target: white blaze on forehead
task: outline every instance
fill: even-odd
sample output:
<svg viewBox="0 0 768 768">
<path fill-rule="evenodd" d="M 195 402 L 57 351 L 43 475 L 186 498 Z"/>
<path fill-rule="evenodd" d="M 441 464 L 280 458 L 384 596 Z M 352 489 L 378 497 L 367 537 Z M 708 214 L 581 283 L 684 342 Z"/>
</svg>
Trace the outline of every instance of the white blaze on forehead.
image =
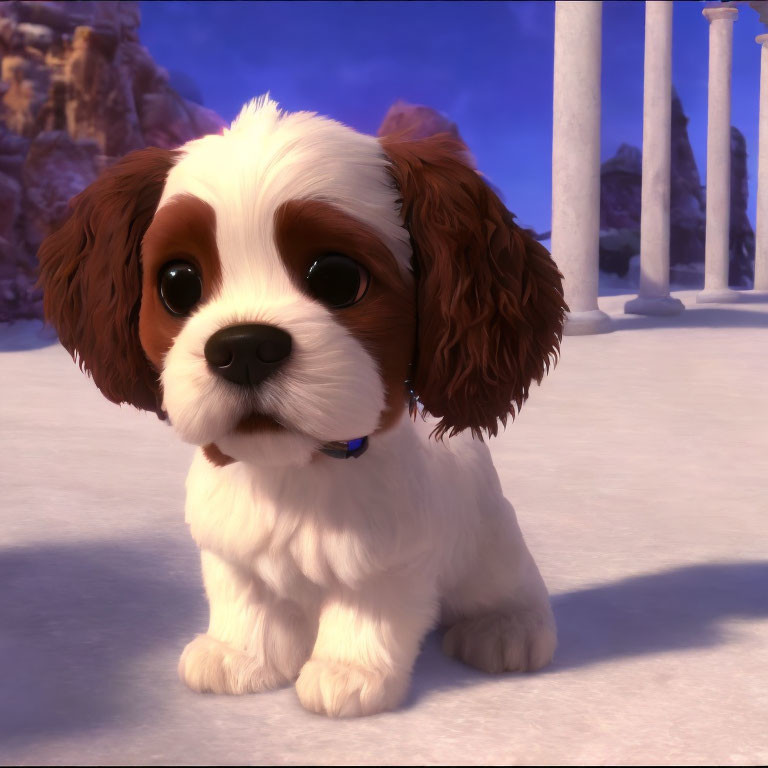
<svg viewBox="0 0 768 768">
<path fill-rule="evenodd" d="M 250 290 L 259 283 L 274 297 L 274 291 L 289 288 L 274 242 L 274 214 L 281 204 L 293 199 L 316 199 L 330 203 L 367 225 L 381 237 L 403 271 L 410 271 L 410 238 L 401 223 L 397 191 L 387 170 L 389 162 L 376 138 L 359 133 L 335 121 L 307 112 L 286 114 L 266 95 L 248 103 L 228 130 L 187 143 L 181 149 L 182 157 L 169 174 L 160 207 L 176 194 L 192 194 L 209 203 L 216 211 L 218 243 L 225 286 L 233 284 L 226 277 L 248 280 Z"/>
<path fill-rule="evenodd" d="M 359 340 L 334 318 L 333 313 L 295 288 L 275 244 L 274 214 L 285 202 L 302 199 L 323 200 L 368 226 L 387 246 L 404 272 L 410 271 L 410 239 L 399 218 L 398 195 L 388 172 L 389 161 L 375 138 L 360 134 L 340 124 L 308 113 L 281 115 L 275 103 L 264 97 L 246 106 L 229 131 L 190 142 L 181 149 L 181 157 L 168 176 L 159 207 L 179 195 L 194 195 L 212 206 L 216 217 L 216 242 L 222 277 L 220 289 L 190 315 L 165 358 L 162 376 L 164 404 L 176 431 L 186 440 L 198 444 L 221 440 L 232 456 L 239 459 L 242 440 L 230 435 L 237 421 L 253 410 L 272 414 L 290 429 L 300 430 L 311 443 L 350 439 L 371 433 L 377 428 L 385 402 L 385 388 L 376 362 Z M 205 343 L 220 327 L 243 322 L 266 323 L 283 328 L 293 339 L 292 355 L 283 367 L 256 390 L 247 393 L 229 386 L 212 373 L 204 358 Z M 265 448 L 279 464 L 298 446 L 272 439 Z"/>
</svg>

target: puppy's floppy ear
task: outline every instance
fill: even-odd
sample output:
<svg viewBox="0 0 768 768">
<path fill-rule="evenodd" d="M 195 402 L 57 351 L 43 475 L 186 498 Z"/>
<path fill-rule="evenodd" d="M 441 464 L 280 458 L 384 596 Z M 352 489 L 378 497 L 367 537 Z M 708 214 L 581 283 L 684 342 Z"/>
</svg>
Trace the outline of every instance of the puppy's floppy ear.
<svg viewBox="0 0 768 768">
<path fill-rule="evenodd" d="M 440 438 L 450 429 L 449 437 L 469 428 L 473 436 L 482 439 L 482 430 L 496 436 L 498 419 L 506 426 L 507 415 L 514 417 L 527 397 L 531 380 L 540 381 L 558 355 L 567 305 L 564 301 L 562 277 L 547 250 L 513 222 L 513 217 L 482 177 L 466 163 L 466 146 L 447 133 L 420 140 L 386 137 L 379 141 L 392 162 L 391 171 L 402 198 L 402 217 L 411 235 L 418 285 L 418 335 L 413 386 L 426 410 L 441 419 L 433 434 Z"/>
<path fill-rule="evenodd" d="M 71 201 L 69 218 L 59 229 L 44 240 L 38 252 L 39 268 L 38 284 L 44 291 L 44 319 L 55 328 L 62 344 L 85 371 L 91 374 L 96 385 L 110 401 L 160 413 L 160 387 L 157 373 L 148 362 L 140 343 L 138 330 L 142 277 L 140 253 L 142 239 L 155 213 L 169 172 L 178 153 L 153 147 L 131 153 L 106 170 L 96 181 Z"/>
</svg>

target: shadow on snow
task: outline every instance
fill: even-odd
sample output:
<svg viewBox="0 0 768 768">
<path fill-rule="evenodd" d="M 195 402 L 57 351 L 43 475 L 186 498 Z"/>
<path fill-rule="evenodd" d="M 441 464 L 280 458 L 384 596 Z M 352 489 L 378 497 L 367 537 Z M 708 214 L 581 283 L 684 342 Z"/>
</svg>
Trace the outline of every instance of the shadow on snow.
<svg viewBox="0 0 768 768">
<path fill-rule="evenodd" d="M 184 550 L 169 541 L 124 544 L 97 542 L 10 549 L 0 553 L 0 678 L 3 682 L 0 704 L 0 739 L 18 744 L 103 726 L 118 728 L 140 722 L 162 707 L 170 688 L 183 686 L 176 676 L 176 662 L 184 644 L 207 625 L 207 611 L 194 544 Z M 552 601 L 559 628 L 559 647 L 554 664 L 540 675 L 555 675 L 589 665 L 635 656 L 712 646 L 729 641 L 729 633 L 720 623 L 730 618 L 768 618 L 768 562 L 699 564 L 556 595 Z M 433 691 L 459 688 L 492 678 L 441 655 L 438 632 L 430 633 L 415 667 L 412 688 L 404 707 L 409 708 Z"/>
</svg>

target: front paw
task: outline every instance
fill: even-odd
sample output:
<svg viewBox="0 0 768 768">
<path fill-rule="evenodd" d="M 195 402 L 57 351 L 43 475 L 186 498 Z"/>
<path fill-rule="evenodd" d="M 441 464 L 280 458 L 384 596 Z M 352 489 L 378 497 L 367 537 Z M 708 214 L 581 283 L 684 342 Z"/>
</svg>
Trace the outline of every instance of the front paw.
<svg viewBox="0 0 768 768">
<path fill-rule="evenodd" d="M 520 610 L 513 613 L 494 613 L 460 621 L 448 629 L 443 639 L 443 650 L 447 655 L 488 673 L 498 673 L 506 671 L 529 672 L 539 670 L 551 661 L 557 644 L 555 625 L 550 613 Z"/>
<path fill-rule="evenodd" d="M 311 658 L 303 667 L 296 683 L 297 694 L 302 705 L 310 711 L 336 717 L 350 717 L 370 715 L 395 708 L 404 698 L 408 688 L 409 676 L 388 674 L 360 666 Z"/>
<path fill-rule="evenodd" d="M 222 694 L 240 694 L 258 692 L 273 689 L 285 684 L 287 680 L 278 673 L 257 662 L 255 658 L 207 635 L 203 634 L 198 636 L 186 646 L 179 661 L 178 672 L 181 679 L 188 687 L 198 692 L 208 692 Z"/>
</svg>

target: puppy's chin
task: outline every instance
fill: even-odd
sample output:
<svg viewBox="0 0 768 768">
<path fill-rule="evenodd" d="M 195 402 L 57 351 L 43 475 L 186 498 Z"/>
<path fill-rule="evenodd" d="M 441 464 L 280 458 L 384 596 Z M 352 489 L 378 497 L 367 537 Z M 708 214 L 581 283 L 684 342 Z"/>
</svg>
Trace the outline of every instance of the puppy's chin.
<svg viewBox="0 0 768 768">
<path fill-rule="evenodd" d="M 241 462 L 252 465 L 270 467 L 303 467 L 311 462 L 321 444 L 318 440 L 296 432 L 282 430 L 277 431 L 241 433 L 232 432 L 217 439 L 214 444 L 224 455 Z"/>
</svg>

